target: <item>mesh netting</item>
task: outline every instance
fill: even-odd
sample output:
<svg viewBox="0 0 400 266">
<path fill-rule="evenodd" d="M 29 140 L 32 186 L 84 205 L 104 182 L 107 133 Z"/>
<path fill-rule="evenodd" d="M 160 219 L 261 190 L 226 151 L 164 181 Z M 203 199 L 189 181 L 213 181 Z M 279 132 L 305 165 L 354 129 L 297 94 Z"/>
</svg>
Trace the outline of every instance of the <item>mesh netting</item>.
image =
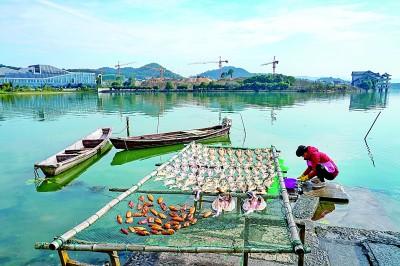
<svg viewBox="0 0 400 266">
<path fill-rule="evenodd" d="M 180 190 L 192 190 L 208 188 L 209 193 L 216 191 L 218 185 L 226 189 L 237 188 L 234 192 L 245 192 L 252 186 L 256 192 L 271 195 L 278 195 L 280 187 L 275 171 L 275 166 L 272 158 L 270 149 L 239 149 L 224 149 L 207 147 L 197 144 L 190 144 L 196 149 L 187 149 L 172 160 L 160 171 L 140 187 L 140 191 L 157 190 L 159 194 L 151 194 L 155 199 L 151 202 L 146 194 L 134 193 L 130 195 L 111 209 L 91 226 L 78 233 L 68 243 L 103 244 L 131 244 L 147 246 L 167 247 L 181 249 L 189 247 L 194 248 L 222 248 L 241 251 L 245 249 L 257 250 L 257 252 L 292 252 L 291 238 L 289 234 L 281 198 L 266 199 L 266 209 L 244 215 L 241 207 L 246 199 L 243 195 L 233 199 L 236 206 L 231 212 L 224 212 L 216 218 L 212 215 L 206 218 L 202 216 L 212 210 L 211 202 L 217 197 L 204 194 L 196 204 L 192 195 L 168 194 L 169 189 Z M 153 233 L 167 232 L 166 224 L 170 224 L 174 230 L 172 235 L 152 234 L 144 236 L 137 234 L 137 231 L 151 232 L 151 226 L 156 218 L 163 218 L 158 221 L 164 229 L 158 230 L 153 230 Z M 232 178 L 227 187 L 221 178 L 221 173 Z M 126 215 L 127 211 L 133 212 L 133 216 L 139 216 L 127 220 Z M 172 221 L 176 215 L 184 217 L 182 222 Z M 174 205 L 179 211 L 170 211 L 164 207 Z M 196 205 L 196 211 L 191 218 L 189 208 Z M 166 205 L 163 206 L 156 201 L 161 197 Z M 148 210 L 144 216 L 143 205 L 147 205 Z M 117 223 L 117 216 L 121 216 L 122 224 Z M 165 183 L 165 180 L 175 179 L 174 183 Z M 134 203 L 133 209 L 128 206 L 130 201 Z M 231 185 L 232 182 L 240 182 L 241 185 Z M 121 233 L 122 228 L 129 234 Z M 191 177 L 195 182 L 187 182 Z M 144 220 L 148 222 L 144 224 L 138 224 Z M 182 175 L 181 170 L 187 173 Z M 215 151 L 210 153 L 211 148 Z M 139 229 L 133 227 L 144 227 Z"/>
<path fill-rule="evenodd" d="M 195 216 L 198 220 L 196 224 L 178 230 L 172 235 L 157 235 L 141 236 L 131 232 L 127 235 L 121 233 L 119 229 L 124 228 L 128 229 L 129 226 L 140 226 L 145 228 L 150 231 L 149 224 L 139 225 L 138 222 L 144 220 L 144 217 L 136 217 L 131 224 L 124 223 L 121 225 L 117 223 L 116 216 L 121 215 L 125 221 L 125 215 L 126 211 L 131 209 L 128 206 L 129 199 L 137 201 L 139 194 L 135 194 L 130 196 L 127 200 L 121 202 L 94 224 L 76 235 L 72 242 L 75 243 L 102 243 L 125 244 L 138 244 L 152 246 L 159 246 L 180 248 L 187 247 L 219 247 L 237 249 L 250 248 L 254 248 L 270 250 L 276 247 L 283 248 L 290 252 L 292 248 L 290 237 L 288 233 L 280 199 L 271 199 L 267 200 L 267 206 L 265 210 L 247 215 L 243 215 L 242 209 L 224 213 L 217 217 L 202 218 L 202 213 L 212 209 L 209 202 L 204 202 L 202 208 L 198 210 Z M 185 203 L 193 202 L 193 197 L 174 195 L 168 204 Z M 161 212 L 161 208 L 155 203 L 153 207 L 156 211 Z M 203 201 L 211 201 L 214 197 L 204 197 Z M 172 218 L 167 215 L 167 218 L 162 220 L 164 223 Z M 169 200 L 168 196 L 162 195 L 165 201 Z M 150 218 L 155 215 L 149 214 Z M 238 201 L 242 204 L 242 199 Z"/>
</svg>

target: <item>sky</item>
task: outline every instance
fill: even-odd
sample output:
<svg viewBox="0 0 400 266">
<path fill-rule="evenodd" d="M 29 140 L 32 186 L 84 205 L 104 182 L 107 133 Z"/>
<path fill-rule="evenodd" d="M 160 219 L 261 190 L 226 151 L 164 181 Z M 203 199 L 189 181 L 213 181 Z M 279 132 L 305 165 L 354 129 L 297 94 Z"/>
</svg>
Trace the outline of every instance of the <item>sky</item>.
<svg viewBox="0 0 400 266">
<path fill-rule="evenodd" d="M 189 64 L 195 62 L 217 61 L 220 56 L 228 61 L 230 66 L 242 67 L 251 72 L 266 73 L 273 71 L 271 66 L 260 66 L 276 57 L 279 61 L 276 72 L 288 75 L 320 77 L 332 76 L 351 80 L 351 71 L 370 70 L 382 73 L 387 72 L 393 75 L 394 80 L 400 81 L 400 0 L 376 1 L 304 1 L 284 0 L 280 1 L 252 0 L 245 1 L 207 0 L 117 0 L 110 1 L 74 0 L 67 1 L 51 0 L 0 0 L 0 64 L 24 67 L 33 64 L 49 64 L 61 68 L 95 68 L 133 62 L 126 66 L 139 67 L 150 62 L 156 62 L 173 71 L 185 76 L 195 75 L 204 71 L 217 68 L 217 64 Z"/>
</svg>

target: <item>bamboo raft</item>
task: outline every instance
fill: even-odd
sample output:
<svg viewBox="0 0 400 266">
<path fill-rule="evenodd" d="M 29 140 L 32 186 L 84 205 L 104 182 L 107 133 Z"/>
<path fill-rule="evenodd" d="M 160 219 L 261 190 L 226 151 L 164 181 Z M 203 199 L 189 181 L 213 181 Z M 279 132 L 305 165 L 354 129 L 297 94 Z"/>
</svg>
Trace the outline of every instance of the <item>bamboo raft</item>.
<svg viewBox="0 0 400 266">
<path fill-rule="evenodd" d="M 119 233 L 115 224 L 115 215 L 121 212 L 130 196 L 139 193 L 170 196 L 173 202 L 181 199 L 190 200 L 192 195 L 197 193 L 200 198 L 199 202 L 194 202 L 196 209 L 195 214 L 199 216 L 201 211 L 207 208 L 210 197 L 215 197 L 219 192 L 206 189 L 200 192 L 182 188 L 178 189 L 165 188 L 158 190 L 154 190 L 154 182 L 161 179 L 171 171 L 171 166 L 181 161 L 195 147 L 207 147 L 193 142 L 130 188 L 126 189 L 111 189 L 116 192 L 122 192 L 93 215 L 81 223 L 50 242 L 37 242 L 34 248 L 57 250 L 62 264 L 77 263 L 69 258 L 68 251 L 80 251 L 103 252 L 109 254 L 112 265 L 120 265 L 118 251 L 168 252 L 187 253 L 237 253 L 243 255 L 242 264 L 247 266 L 249 253 L 296 253 L 299 257 L 299 265 L 303 264 L 303 257 L 305 250 L 293 217 L 288 195 L 285 186 L 277 151 L 273 146 L 267 151 L 270 152 L 269 161 L 275 169 L 274 184 L 266 190 L 257 191 L 267 202 L 266 210 L 248 215 L 242 215 L 240 207 L 241 200 L 246 197 L 246 193 L 239 188 L 231 192 L 231 196 L 237 199 L 236 211 L 225 213 L 218 217 L 199 220 L 196 225 L 179 230 L 172 236 L 151 235 L 144 237 L 133 235 L 126 236 Z M 207 158 L 200 162 L 207 169 L 219 167 Z M 233 150 L 240 150 L 249 154 L 256 153 L 258 149 L 247 149 L 233 148 Z M 244 165 L 238 164 L 235 169 L 239 169 Z M 220 174 L 217 170 L 214 174 L 218 178 Z M 273 193 L 273 185 L 278 189 Z M 252 169 L 257 168 L 253 164 Z"/>
</svg>

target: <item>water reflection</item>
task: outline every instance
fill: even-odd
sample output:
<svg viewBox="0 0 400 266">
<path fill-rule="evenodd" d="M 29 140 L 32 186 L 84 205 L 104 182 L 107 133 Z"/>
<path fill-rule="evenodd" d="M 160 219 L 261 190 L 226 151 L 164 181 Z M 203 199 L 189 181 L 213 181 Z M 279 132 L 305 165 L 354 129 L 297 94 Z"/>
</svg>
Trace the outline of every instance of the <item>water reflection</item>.
<svg viewBox="0 0 400 266">
<path fill-rule="evenodd" d="M 350 104 L 349 109 L 352 110 L 364 110 L 377 109 L 381 109 L 386 107 L 388 103 L 388 92 L 386 89 L 385 91 L 379 92 L 375 91 L 371 92 L 365 92 L 355 93 L 350 95 Z"/>
<path fill-rule="evenodd" d="M 149 116 L 156 117 L 181 106 L 189 104 L 204 106 L 214 111 L 233 112 L 239 112 L 247 108 L 258 108 L 265 109 L 265 107 L 277 109 L 290 107 L 294 105 L 301 105 L 310 100 L 325 100 L 342 99 L 347 96 L 343 94 L 275 92 L 271 93 L 267 92 L 237 92 L 233 93 L 215 92 L 192 92 L 184 93 L 180 92 L 178 93 L 145 93 L 137 94 L 133 93 L 121 94 L 74 93 L 57 94 L 49 95 L 0 95 L 0 112 L 5 119 L 16 116 L 42 121 L 53 120 L 60 116 L 70 113 L 78 114 L 80 115 L 93 112 L 130 114 L 135 113 L 144 114 Z M 271 120 L 274 121 L 275 116 L 271 113 Z"/>
<path fill-rule="evenodd" d="M 13 116 L 20 116 L 40 121 L 53 120 L 62 115 L 69 113 L 80 114 L 97 112 L 104 113 L 113 113 L 130 114 L 137 113 L 155 117 L 181 106 L 189 104 L 204 106 L 214 111 L 231 112 L 239 112 L 249 108 L 271 109 L 271 124 L 276 120 L 276 109 L 286 108 L 296 105 L 303 105 L 308 101 L 328 101 L 347 98 L 348 94 L 338 93 L 305 93 L 283 92 L 237 92 L 233 93 L 221 92 L 179 92 L 177 93 L 137 93 L 113 94 L 81 93 L 72 93 L 45 95 L 0 95 L 0 113 L 3 120 Z M 386 108 L 388 101 L 388 92 L 363 92 L 350 94 L 350 110 L 363 110 L 377 108 Z"/>
</svg>

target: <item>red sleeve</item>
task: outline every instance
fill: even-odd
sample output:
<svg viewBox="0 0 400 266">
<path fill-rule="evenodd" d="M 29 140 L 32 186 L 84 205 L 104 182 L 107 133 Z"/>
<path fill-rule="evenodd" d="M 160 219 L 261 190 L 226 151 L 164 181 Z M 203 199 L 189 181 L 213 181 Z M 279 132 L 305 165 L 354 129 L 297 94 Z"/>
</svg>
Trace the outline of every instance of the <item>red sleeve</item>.
<svg viewBox="0 0 400 266">
<path fill-rule="evenodd" d="M 311 167 L 307 167 L 307 168 L 303 173 L 303 175 L 308 175 L 309 173 L 312 169 Z"/>
<path fill-rule="evenodd" d="M 320 162 L 320 154 L 319 152 L 315 152 L 310 155 L 310 159 L 309 160 L 311 163 L 311 167 L 309 166 L 305 172 L 307 172 L 309 178 L 316 176 L 316 167 Z"/>
</svg>

